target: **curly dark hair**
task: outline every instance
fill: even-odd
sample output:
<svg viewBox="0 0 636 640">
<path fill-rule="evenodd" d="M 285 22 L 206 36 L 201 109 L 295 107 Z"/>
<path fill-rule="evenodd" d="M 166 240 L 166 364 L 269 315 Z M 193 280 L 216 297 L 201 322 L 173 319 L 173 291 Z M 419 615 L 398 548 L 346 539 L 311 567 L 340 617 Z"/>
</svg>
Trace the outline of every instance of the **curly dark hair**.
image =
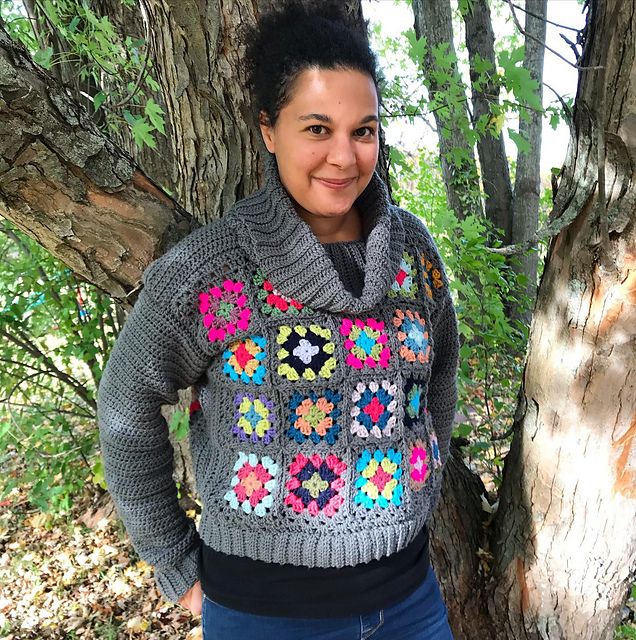
<svg viewBox="0 0 636 640">
<path fill-rule="evenodd" d="M 313 68 L 333 70 L 338 69 L 357 70 L 369 75 L 373 80 L 379 95 L 379 73 L 376 60 L 365 35 L 346 26 L 342 7 L 344 3 L 340 2 L 321 2 L 309 10 L 300 3 L 288 1 L 279 9 L 261 16 L 256 26 L 244 29 L 243 38 L 246 48 L 244 70 L 248 88 L 252 98 L 254 122 L 257 126 L 260 112 L 264 112 L 269 126 L 274 126 L 283 107 L 291 100 L 295 81 L 303 71 Z"/>
</svg>

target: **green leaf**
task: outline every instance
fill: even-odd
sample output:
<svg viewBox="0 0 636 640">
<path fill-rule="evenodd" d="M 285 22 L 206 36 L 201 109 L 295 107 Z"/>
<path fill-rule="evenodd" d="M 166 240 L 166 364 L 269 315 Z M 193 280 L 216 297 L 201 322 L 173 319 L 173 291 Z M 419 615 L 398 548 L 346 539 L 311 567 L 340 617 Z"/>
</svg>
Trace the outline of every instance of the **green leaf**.
<svg viewBox="0 0 636 640">
<path fill-rule="evenodd" d="M 176 440 L 182 440 L 188 435 L 189 429 L 189 411 L 176 410 L 170 420 L 169 427 L 170 432 L 174 433 Z"/>
<path fill-rule="evenodd" d="M 417 38 L 414 29 L 409 29 L 403 34 L 409 44 L 408 52 L 409 58 L 417 64 L 421 64 L 425 54 L 427 45 L 425 37 Z"/>
<path fill-rule="evenodd" d="M 42 67 L 46 69 L 51 69 L 51 57 L 54 49 L 50 46 L 46 48 L 38 50 L 34 55 L 33 58 L 36 63 Z"/>
<path fill-rule="evenodd" d="M 510 128 L 508 128 L 508 133 L 511 139 L 516 145 L 519 153 L 526 153 L 531 150 L 531 146 L 527 139 L 517 132 Z"/>
<path fill-rule="evenodd" d="M 138 118 L 138 117 L 134 116 L 128 109 L 124 109 L 124 117 L 126 121 L 131 127 L 134 126 Z"/>
<path fill-rule="evenodd" d="M 472 8 L 474 0 L 459 0 L 458 5 L 459 10 L 461 15 L 464 17 L 472 13 Z"/>
<path fill-rule="evenodd" d="M 145 114 L 149 119 L 154 128 L 161 132 L 165 136 L 164 121 L 163 117 L 164 113 L 160 106 L 150 97 L 147 102 L 144 110 Z"/>
<path fill-rule="evenodd" d="M 450 69 L 455 62 L 456 64 L 456 55 L 450 51 L 450 45 L 446 41 L 437 45 L 432 48 L 432 54 L 436 65 L 443 69 Z"/>
<path fill-rule="evenodd" d="M 151 91 L 155 92 L 159 92 L 161 88 L 160 86 L 154 79 L 150 74 L 146 74 L 145 81 L 145 83 Z"/>
<path fill-rule="evenodd" d="M 503 85 L 514 94 L 515 98 L 520 105 L 529 107 L 533 109 L 542 110 L 542 105 L 538 95 L 538 91 L 539 85 L 527 69 L 523 67 L 523 53 L 524 47 L 522 46 L 510 51 L 503 50 L 499 55 L 498 61 L 503 70 L 503 74 L 501 78 Z"/>
<path fill-rule="evenodd" d="M 552 128 L 556 130 L 557 127 L 561 119 L 560 114 L 556 111 L 552 111 L 550 116 L 549 123 L 551 127 Z"/>
<path fill-rule="evenodd" d="M 94 96 L 93 101 L 94 110 L 96 111 L 99 109 L 106 99 L 106 94 L 102 91 L 100 91 Z"/>
<path fill-rule="evenodd" d="M 471 434 L 473 430 L 473 426 L 468 423 L 463 423 L 458 425 L 455 431 L 458 437 L 467 437 Z"/>
<path fill-rule="evenodd" d="M 93 483 L 99 486 L 106 491 L 107 485 L 105 480 L 103 463 L 100 457 L 93 465 L 91 469 L 92 475 L 92 479 Z"/>
<path fill-rule="evenodd" d="M 135 142 L 141 149 L 144 144 L 153 149 L 156 149 L 156 142 L 154 137 L 151 133 L 154 129 L 147 121 L 144 117 L 139 117 L 132 126 L 131 129 Z"/>
<path fill-rule="evenodd" d="M 479 53 L 475 53 L 472 63 L 475 70 L 478 74 L 484 74 L 489 73 L 493 71 L 493 67 L 492 63 L 488 60 L 484 59 Z"/>
</svg>

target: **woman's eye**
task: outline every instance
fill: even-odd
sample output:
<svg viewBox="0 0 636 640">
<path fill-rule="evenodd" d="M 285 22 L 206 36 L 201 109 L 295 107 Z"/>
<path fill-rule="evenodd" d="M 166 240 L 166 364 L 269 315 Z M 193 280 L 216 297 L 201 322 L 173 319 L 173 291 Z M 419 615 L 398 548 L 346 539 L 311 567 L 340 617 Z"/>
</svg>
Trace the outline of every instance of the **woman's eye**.
<svg viewBox="0 0 636 640">
<path fill-rule="evenodd" d="M 362 127 L 358 129 L 357 129 L 355 133 L 356 137 L 371 137 L 375 135 L 375 131 L 373 128 L 369 127 Z"/>
<path fill-rule="evenodd" d="M 319 135 L 324 132 L 322 130 L 325 128 L 321 125 L 312 125 L 307 129 L 312 133 L 318 135 Z"/>
</svg>

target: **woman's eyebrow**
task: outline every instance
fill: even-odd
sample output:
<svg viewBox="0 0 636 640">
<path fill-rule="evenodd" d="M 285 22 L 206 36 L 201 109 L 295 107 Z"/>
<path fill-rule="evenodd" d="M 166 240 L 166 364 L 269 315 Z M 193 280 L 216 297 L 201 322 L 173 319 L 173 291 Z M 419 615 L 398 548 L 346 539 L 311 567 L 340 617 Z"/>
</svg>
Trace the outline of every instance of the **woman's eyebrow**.
<svg viewBox="0 0 636 640">
<path fill-rule="evenodd" d="M 306 115 L 299 116 L 298 120 L 304 121 L 309 120 L 317 120 L 321 122 L 327 123 L 331 123 L 332 119 L 328 115 L 315 113 L 305 114 Z M 368 115 L 361 119 L 360 124 L 364 124 L 373 121 L 378 122 L 379 120 L 377 116 L 373 114 Z"/>
<path fill-rule="evenodd" d="M 327 123 L 331 123 L 332 121 L 330 117 L 323 114 L 312 113 L 306 114 L 298 117 L 298 119 L 302 121 L 309 120 L 316 120 Z"/>
</svg>

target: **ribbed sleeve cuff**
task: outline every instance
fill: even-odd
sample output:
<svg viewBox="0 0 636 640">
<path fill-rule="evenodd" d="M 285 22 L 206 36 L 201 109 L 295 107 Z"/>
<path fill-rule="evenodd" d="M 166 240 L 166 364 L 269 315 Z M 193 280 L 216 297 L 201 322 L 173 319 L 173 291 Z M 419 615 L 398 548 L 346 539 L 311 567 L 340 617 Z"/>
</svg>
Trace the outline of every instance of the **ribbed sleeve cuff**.
<svg viewBox="0 0 636 640">
<path fill-rule="evenodd" d="M 155 580 L 161 592 L 167 600 L 176 603 L 199 579 L 200 574 L 199 569 L 200 545 L 198 545 L 181 558 L 179 563 L 163 569 L 156 567 L 154 570 Z"/>
</svg>

